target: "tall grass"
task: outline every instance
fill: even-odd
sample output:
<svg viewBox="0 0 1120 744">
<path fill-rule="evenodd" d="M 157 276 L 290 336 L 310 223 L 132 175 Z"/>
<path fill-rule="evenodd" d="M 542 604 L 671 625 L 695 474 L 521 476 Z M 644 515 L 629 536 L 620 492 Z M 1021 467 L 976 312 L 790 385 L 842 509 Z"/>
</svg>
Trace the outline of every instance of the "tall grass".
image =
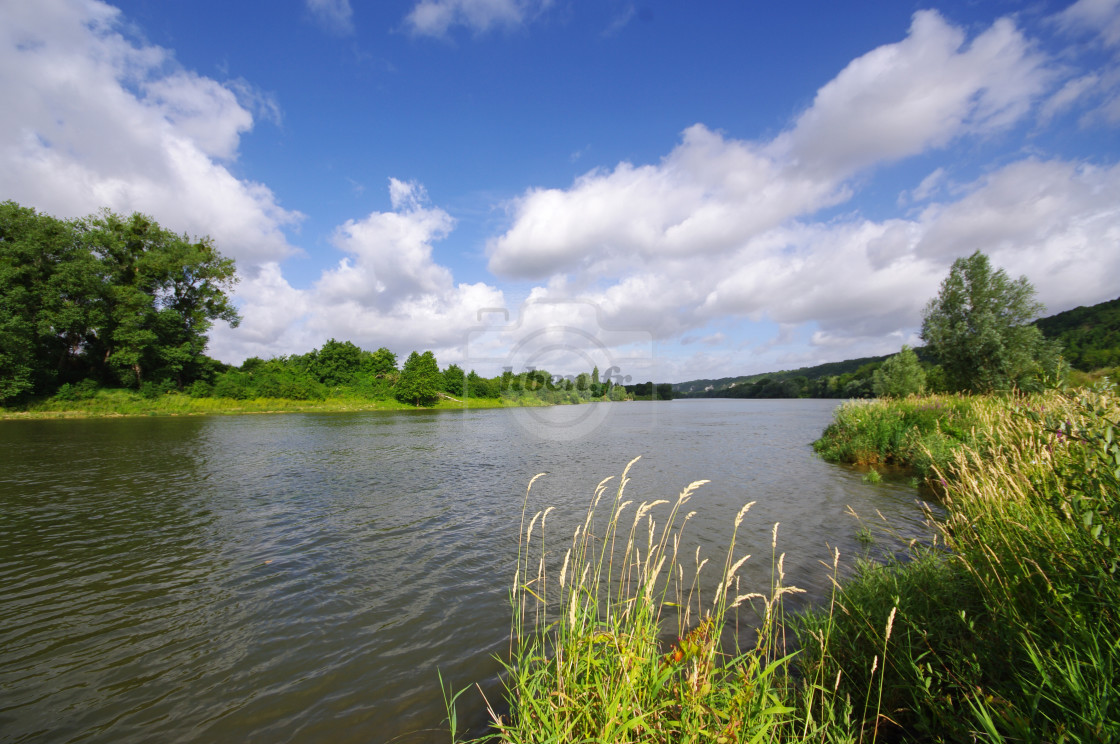
<svg viewBox="0 0 1120 744">
<path fill-rule="evenodd" d="M 737 572 L 748 558 L 735 541 L 750 504 L 736 515 L 730 544 L 709 584 L 700 578 L 709 561 L 681 553 L 690 498 L 705 481 L 690 484 L 672 501 L 634 502 L 625 495 L 631 463 L 619 480 L 600 483 L 567 548 L 546 549 L 546 525 L 553 509 L 524 514 L 513 589 L 508 678 L 509 715 L 494 715 L 493 740 L 504 742 L 874 742 L 878 741 L 989 742 L 1120 741 L 1120 402 L 1110 389 L 1014 398 L 925 398 L 842 409 L 837 418 L 849 443 L 873 442 L 905 421 L 940 411 L 925 433 L 941 431 L 948 449 L 930 460 L 930 476 L 942 482 L 946 513 L 932 545 L 913 545 L 908 561 L 859 564 L 853 578 L 838 583 L 840 554 L 826 567 L 836 588 L 820 607 L 793 618 L 784 614 L 781 599 L 797 588 L 786 586 L 776 524 L 768 547 L 772 584 L 759 592 L 740 589 Z M 736 632 L 740 611 L 751 610 L 756 631 L 743 649 Z"/>
<path fill-rule="evenodd" d="M 930 478 L 935 468 L 943 468 L 952 460 L 954 452 L 962 446 L 977 443 L 981 412 L 991 405 L 991 398 L 948 395 L 931 395 L 897 400 L 851 401 L 838 407 L 833 421 L 814 445 L 815 450 L 827 460 L 867 466 L 888 465 L 903 465 L 914 469 L 921 478 Z"/>
<path fill-rule="evenodd" d="M 773 524 L 766 556 L 753 558 L 738 546 L 738 531 L 754 502 L 744 505 L 735 516 L 727 553 L 714 562 L 684 548 L 684 533 L 695 512 L 688 509 L 692 495 L 708 481 L 691 482 L 672 500 L 633 501 L 625 494 L 634 460 L 618 478 L 604 479 L 596 488 L 584 518 L 567 545 L 554 553 L 547 548 L 546 530 L 552 507 L 523 517 L 511 602 L 510 657 L 506 660 L 508 716 L 491 711 L 494 733 L 488 738 L 499 742 L 717 742 L 780 741 L 812 734 L 833 741 L 854 741 L 832 709 L 821 709 L 813 691 L 793 678 L 782 598 L 802 590 L 785 584 L 784 554 L 778 551 L 779 524 Z M 765 592 L 741 592 L 738 572 L 748 560 L 768 560 L 772 580 Z M 815 707 L 815 719 L 798 711 Z M 744 649 L 738 641 L 743 636 L 751 638 Z"/>
<path fill-rule="evenodd" d="M 858 701 L 866 698 L 867 681 L 858 662 L 877 650 L 871 634 L 879 617 L 891 607 L 898 607 L 892 654 L 881 711 L 902 738 L 936 741 L 1120 741 L 1120 585 L 1116 571 L 1120 560 L 1120 444 L 1116 443 L 1120 408 L 1113 391 L 1080 391 L 1017 398 L 968 398 L 972 435 L 952 445 L 950 457 L 932 467 L 933 476 L 943 483 L 948 516 L 939 526 L 939 538 L 933 547 L 918 549 L 907 564 L 865 565 L 837 593 L 838 612 L 831 616 L 818 612 L 799 619 L 804 633 L 811 637 L 827 625 L 832 631 L 828 645 L 808 648 L 803 667 L 824 672 L 842 668 L 846 677 L 836 690 Z M 873 420 L 889 419 L 898 402 L 881 404 Z"/>
</svg>

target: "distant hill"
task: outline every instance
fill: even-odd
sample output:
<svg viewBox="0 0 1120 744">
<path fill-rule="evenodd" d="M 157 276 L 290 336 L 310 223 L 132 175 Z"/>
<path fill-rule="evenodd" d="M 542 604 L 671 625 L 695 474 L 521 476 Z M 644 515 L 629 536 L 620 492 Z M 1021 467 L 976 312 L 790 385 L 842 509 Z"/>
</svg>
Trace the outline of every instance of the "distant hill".
<svg viewBox="0 0 1120 744">
<path fill-rule="evenodd" d="M 1080 307 L 1038 320 L 1035 323 L 1046 337 L 1060 341 L 1063 348 L 1063 356 L 1075 370 L 1089 371 L 1120 365 L 1120 298 L 1087 307 Z"/>
<path fill-rule="evenodd" d="M 858 396 L 862 391 L 858 383 L 869 379 L 871 372 L 891 355 L 861 358 L 806 367 L 733 377 L 694 380 L 673 384 L 673 390 L 679 397 L 795 397 L 799 394 L 817 397 Z M 1058 340 L 1062 344 L 1063 355 L 1074 369 L 1088 371 L 1120 365 L 1120 298 L 1095 305 L 1073 309 L 1034 321 L 1045 337 Z M 914 350 L 923 362 L 932 361 L 924 346 Z M 824 385 L 831 378 L 831 386 Z"/>
<path fill-rule="evenodd" d="M 803 377 L 809 380 L 816 380 L 823 377 L 838 376 L 855 372 L 866 364 L 879 364 L 887 359 L 889 356 L 867 357 L 800 368 L 793 370 L 784 370 L 744 376 L 695 380 L 674 385 L 674 391 L 685 394 L 698 394 L 706 391 L 713 392 L 751 385 L 764 380 L 782 381 L 796 377 Z"/>
</svg>

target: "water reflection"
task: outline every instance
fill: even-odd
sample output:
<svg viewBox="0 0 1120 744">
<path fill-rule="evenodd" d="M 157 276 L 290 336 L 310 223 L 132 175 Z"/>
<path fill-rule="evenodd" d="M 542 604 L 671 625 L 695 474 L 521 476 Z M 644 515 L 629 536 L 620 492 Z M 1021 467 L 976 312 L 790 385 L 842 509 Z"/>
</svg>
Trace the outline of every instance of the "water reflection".
<svg viewBox="0 0 1120 744">
<path fill-rule="evenodd" d="M 435 741 L 444 713 L 435 669 L 456 689 L 480 680 L 491 698 L 500 695 L 494 654 L 502 650 L 508 630 L 507 584 L 513 572 L 522 499 L 532 474 L 547 472 L 531 493 L 530 510 L 553 506 L 548 543 L 560 556 L 597 483 L 640 454 L 628 491 L 631 498 L 673 498 L 690 480 L 711 479 L 694 497 L 687 538 L 717 559 L 726 544 L 734 514 L 745 501 L 758 501 L 740 532 L 739 544 L 760 559 L 743 567 L 743 584 L 768 581 L 771 526 L 777 521 L 789 579 L 819 597 L 829 586 L 819 563 L 835 545 L 847 556 L 861 551 L 847 505 L 868 516 L 879 510 L 905 535 L 923 533 L 914 490 L 897 483 L 867 486 L 857 473 L 820 462 L 808 447 L 831 417 L 830 401 L 691 401 L 604 405 L 604 424 L 582 438 L 559 443 L 503 410 L 451 413 L 265 415 L 185 419 L 7 422 L 0 426 L 0 457 L 7 465 L 0 477 L 0 583 L 0 729 L 10 741 Z M 565 422 L 573 409 L 535 411 L 533 427 Z"/>
</svg>

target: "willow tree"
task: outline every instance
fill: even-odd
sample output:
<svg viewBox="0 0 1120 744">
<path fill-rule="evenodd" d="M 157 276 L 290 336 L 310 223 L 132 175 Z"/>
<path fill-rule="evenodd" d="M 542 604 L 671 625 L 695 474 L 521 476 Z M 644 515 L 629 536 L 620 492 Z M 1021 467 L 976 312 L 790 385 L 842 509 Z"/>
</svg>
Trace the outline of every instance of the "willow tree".
<svg viewBox="0 0 1120 744">
<path fill-rule="evenodd" d="M 1013 281 L 1001 268 L 994 271 L 987 256 L 978 251 L 967 258 L 959 258 L 953 263 L 948 277 L 942 282 L 939 293 L 925 308 L 921 336 L 937 358 L 951 386 L 961 390 L 988 392 L 997 390 L 1038 388 L 1044 378 L 1058 374 L 1061 362 L 1056 345 L 1046 340 L 1032 321 L 1045 311 L 1045 306 L 1035 299 L 1035 290 L 1024 275 Z"/>
</svg>

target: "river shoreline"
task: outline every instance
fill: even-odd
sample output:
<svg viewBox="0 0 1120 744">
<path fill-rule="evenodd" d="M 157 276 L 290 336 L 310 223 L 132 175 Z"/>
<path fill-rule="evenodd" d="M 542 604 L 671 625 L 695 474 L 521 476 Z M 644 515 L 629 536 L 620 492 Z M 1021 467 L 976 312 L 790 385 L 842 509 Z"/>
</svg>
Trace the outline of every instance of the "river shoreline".
<svg viewBox="0 0 1120 744">
<path fill-rule="evenodd" d="M 181 417 L 186 416 L 298 413 L 451 411 L 538 407 L 605 402 L 600 400 L 587 400 L 578 404 L 545 402 L 537 398 L 527 397 L 490 399 L 486 398 L 455 400 L 442 399 L 434 406 L 415 406 L 401 403 L 393 399 L 329 398 L 319 401 L 266 398 L 248 400 L 197 398 L 176 394 L 148 399 L 115 391 L 111 394 L 73 403 L 74 407 L 61 408 L 57 402 L 34 404 L 24 411 L 0 407 L 0 420 L 88 419 L 157 416 Z"/>
</svg>

